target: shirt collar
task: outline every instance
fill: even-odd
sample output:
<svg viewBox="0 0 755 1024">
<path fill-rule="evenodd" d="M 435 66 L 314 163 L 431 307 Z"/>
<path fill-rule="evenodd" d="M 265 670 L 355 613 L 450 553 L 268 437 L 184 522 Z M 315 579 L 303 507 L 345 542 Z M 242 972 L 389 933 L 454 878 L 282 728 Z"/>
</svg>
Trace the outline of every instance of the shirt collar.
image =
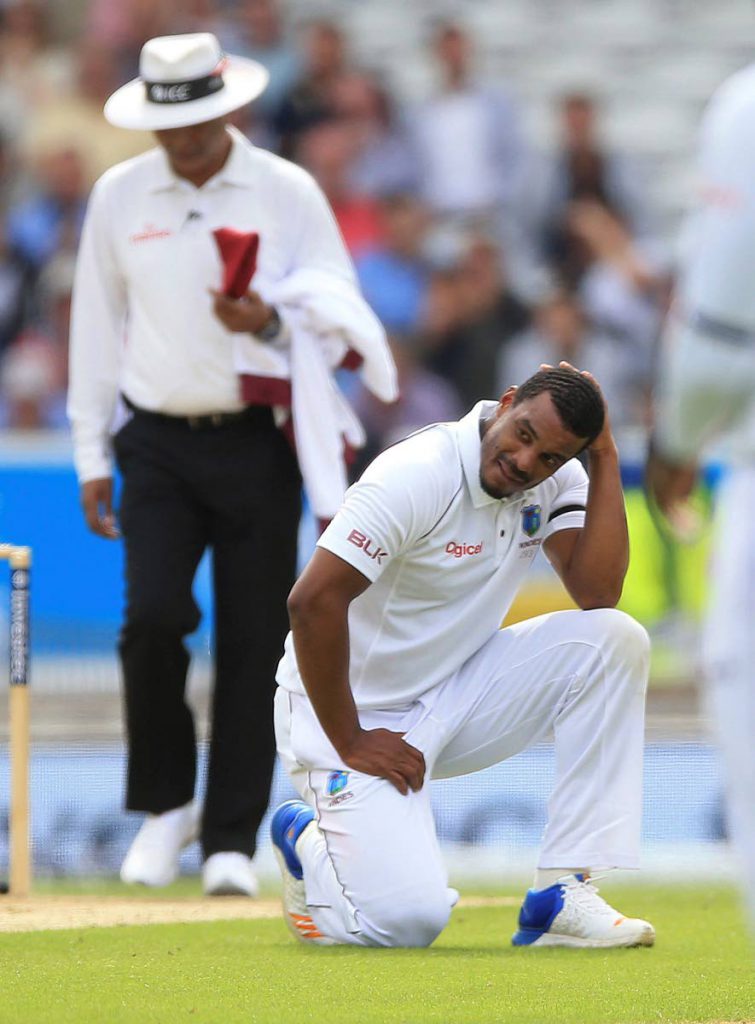
<svg viewBox="0 0 755 1024">
<path fill-rule="evenodd" d="M 219 172 L 201 188 L 215 187 L 219 184 L 228 184 L 233 186 L 249 188 L 252 184 L 252 176 L 249 165 L 249 151 L 253 146 L 239 130 L 232 126 L 227 129 L 232 139 L 232 147 L 227 160 Z M 150 191 L 156 192 L 182 187 L 182 179 L 174 174 L 163 147 L 158 147 L 158 161 Z"/>
<path fill-rule="evenodd" d="M 481 447 L 480 424 L 482 418 L 492 413 L 498 403 L 491 401 L 481 401 L 474 406 L 471 411 L 458 422 L 458 437 L 460 454 L 464 473 L 473 506 L 479 508 L 492 504 L 505 505 L 526 499 L 532 494 L 532 490 L 522 491 L 501 499 L 493 497 L 482 488 L 480 481 L 480 465 Z"/>
</svg>

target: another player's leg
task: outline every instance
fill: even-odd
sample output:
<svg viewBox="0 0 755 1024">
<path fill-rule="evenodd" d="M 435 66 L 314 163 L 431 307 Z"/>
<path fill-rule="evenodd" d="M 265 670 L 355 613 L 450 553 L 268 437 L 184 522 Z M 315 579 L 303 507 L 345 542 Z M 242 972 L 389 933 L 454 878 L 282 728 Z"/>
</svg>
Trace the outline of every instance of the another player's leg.
<svg viewBox="0 0 755 1024">
<path fill-rule="evenodd" d="M 755 635 L 752 628 L 752 609 L 755 604 L 755 532 L 749 527 L 742 529 L 742 508 L 749 508 L 755 497 L 755 466 L 737 466 L 723 481 L 719 497 L 715 547 L 711 573 L 712 583 L 705 629 L 705 694 L 722 752 L 726 779 L 727 821 L 738 858 L 742 892 L 752 934 L 755 938 L 755 768 L 752 739 L 755 734 L 755 683 L 752 667 L 755 662 Z"/>
<path fill-rule="evenodd" d="M 527 894 L 514 943 L 520 945 L 617 946 L 651 944 L 655 935 L 649 923 L 617 913 L 601 897 L 587 875 L 609 868 L 635 868 L 638 862 L 641 803 L 644 703 L 648 666 L 648 645 L 645 631 L 625 614 L 610 609 L 586 612 L 564 612 L 524 622 L 497 635 L 444 686 L 433 708 L 434 719 L 451 723 L 471 688 L 478 697 L 436 760 L 435 777 L 459 775 L 500 762 L 555 732 L 556 780 L 549 802 L 549 819 L 541 851 L 535 888 Z"/>
</svg>

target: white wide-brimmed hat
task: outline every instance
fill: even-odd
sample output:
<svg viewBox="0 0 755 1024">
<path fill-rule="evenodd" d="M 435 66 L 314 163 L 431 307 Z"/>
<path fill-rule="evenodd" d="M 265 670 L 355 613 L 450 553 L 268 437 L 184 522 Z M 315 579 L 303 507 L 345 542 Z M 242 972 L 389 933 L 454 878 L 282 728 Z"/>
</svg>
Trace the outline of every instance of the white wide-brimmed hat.
<svg viewBox="0 0 755 1024">
<path fill-rule="evenodd" d="M 144 44 L 140 57 L 140 76 L 120 88 L 108 98 L 104 108 L 105 118 L 114 126 L 139 130 L 160 130 L 187 126 L 212 120 L 242 107 L 264 91 L 269 77 L 267 70 L 259 63 L 242 57 L 223 54 L 217 38 L 211 32 L 155 37 Z"/>
</svg>

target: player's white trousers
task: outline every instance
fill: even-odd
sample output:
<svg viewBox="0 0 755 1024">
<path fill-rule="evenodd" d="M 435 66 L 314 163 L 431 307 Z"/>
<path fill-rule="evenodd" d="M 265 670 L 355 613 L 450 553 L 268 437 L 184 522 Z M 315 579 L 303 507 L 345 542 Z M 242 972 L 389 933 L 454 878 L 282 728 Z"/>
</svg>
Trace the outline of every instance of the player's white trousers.
<svg viewBox="0 0 755 1024">
<path fill-rule="evenodd" d="M 749 913 L 750 925 L 755 935 L 755 617 L 755 531 L 749 523 L 743 526 L 743 517 L 749 517 L 755 504 L 755 466 L 734 468 L 722 484 L 719 497 L 711 588 L 705 634 L 706 696 L 716 727 L 725 767 L 728 823 L 742 866 L 743 890 Z"/>
<path fill-rule="evenodd" d="M 429 775 L 436 779 L 464 775 L 503 761 L 544 738 L 553 730 L 557 776 L 548 804 L 548 821 L 538 862 L 541 868 L 635 868 L 638 862 L 641 811 L 644 706 L 650 645 L 645 630 L 623 612 L 608 610 L 556 612 L 501 630 L 456 672 L 406 709 L 360 711 L 361 726 L 405 732 L 407 741 L 424 752 Z M 279 689 L 274 706 L 279 755 L 300 795 L 315 808 L 319 829 L 309 829 L 296 848 L 302 861 L 308 908 L 320 931 L 337 942 L 381 946 L 422 946 L 430 944 L 446 924 L 451 911 L 446 876 L 435 831 L 428 786 L 404 797 L 387 781 L 353 771 L 343 764 L 323 732 L 306 697 Z M 332 772 L 347 771 L 347 778 L 328 783 Z"/>
</svg>

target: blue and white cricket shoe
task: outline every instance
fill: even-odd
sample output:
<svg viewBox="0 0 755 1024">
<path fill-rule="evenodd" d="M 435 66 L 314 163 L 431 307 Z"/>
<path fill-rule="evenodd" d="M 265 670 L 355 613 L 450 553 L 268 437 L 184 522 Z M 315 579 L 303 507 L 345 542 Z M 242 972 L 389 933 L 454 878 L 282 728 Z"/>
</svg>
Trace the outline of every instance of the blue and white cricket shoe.
<svg viewBox="0 0 755 1024">
<path fill-rule="evenodd" d="M 308 804 L 298 800 L 291 800 L 284 803 L 275 811 L 271 823 L 271 836 L 277 861 L 281 872 L 283 887 L 282 898 L 285 923 L 298 941 L 306 944 L 329 945 L 333 942 L 320 932 L 308 911 L 302 865 L 296 850 L 296 843 L 308 827 L 316 828 L 314 811 Z"/>
<path fill-rule="evenodd" d="M 589 948 L 652 946 L 655 938 L 655 932 L 651 924 L 644 920 L 625 917 L 614 909 L 599 895 L 597 887 L 582 875 L 567 874 L 555 884 L 542 890 L 529 890 L 520 911 L 517 931 L 511 940 L 514 946 L 561 946 Z"/>
</svg>

